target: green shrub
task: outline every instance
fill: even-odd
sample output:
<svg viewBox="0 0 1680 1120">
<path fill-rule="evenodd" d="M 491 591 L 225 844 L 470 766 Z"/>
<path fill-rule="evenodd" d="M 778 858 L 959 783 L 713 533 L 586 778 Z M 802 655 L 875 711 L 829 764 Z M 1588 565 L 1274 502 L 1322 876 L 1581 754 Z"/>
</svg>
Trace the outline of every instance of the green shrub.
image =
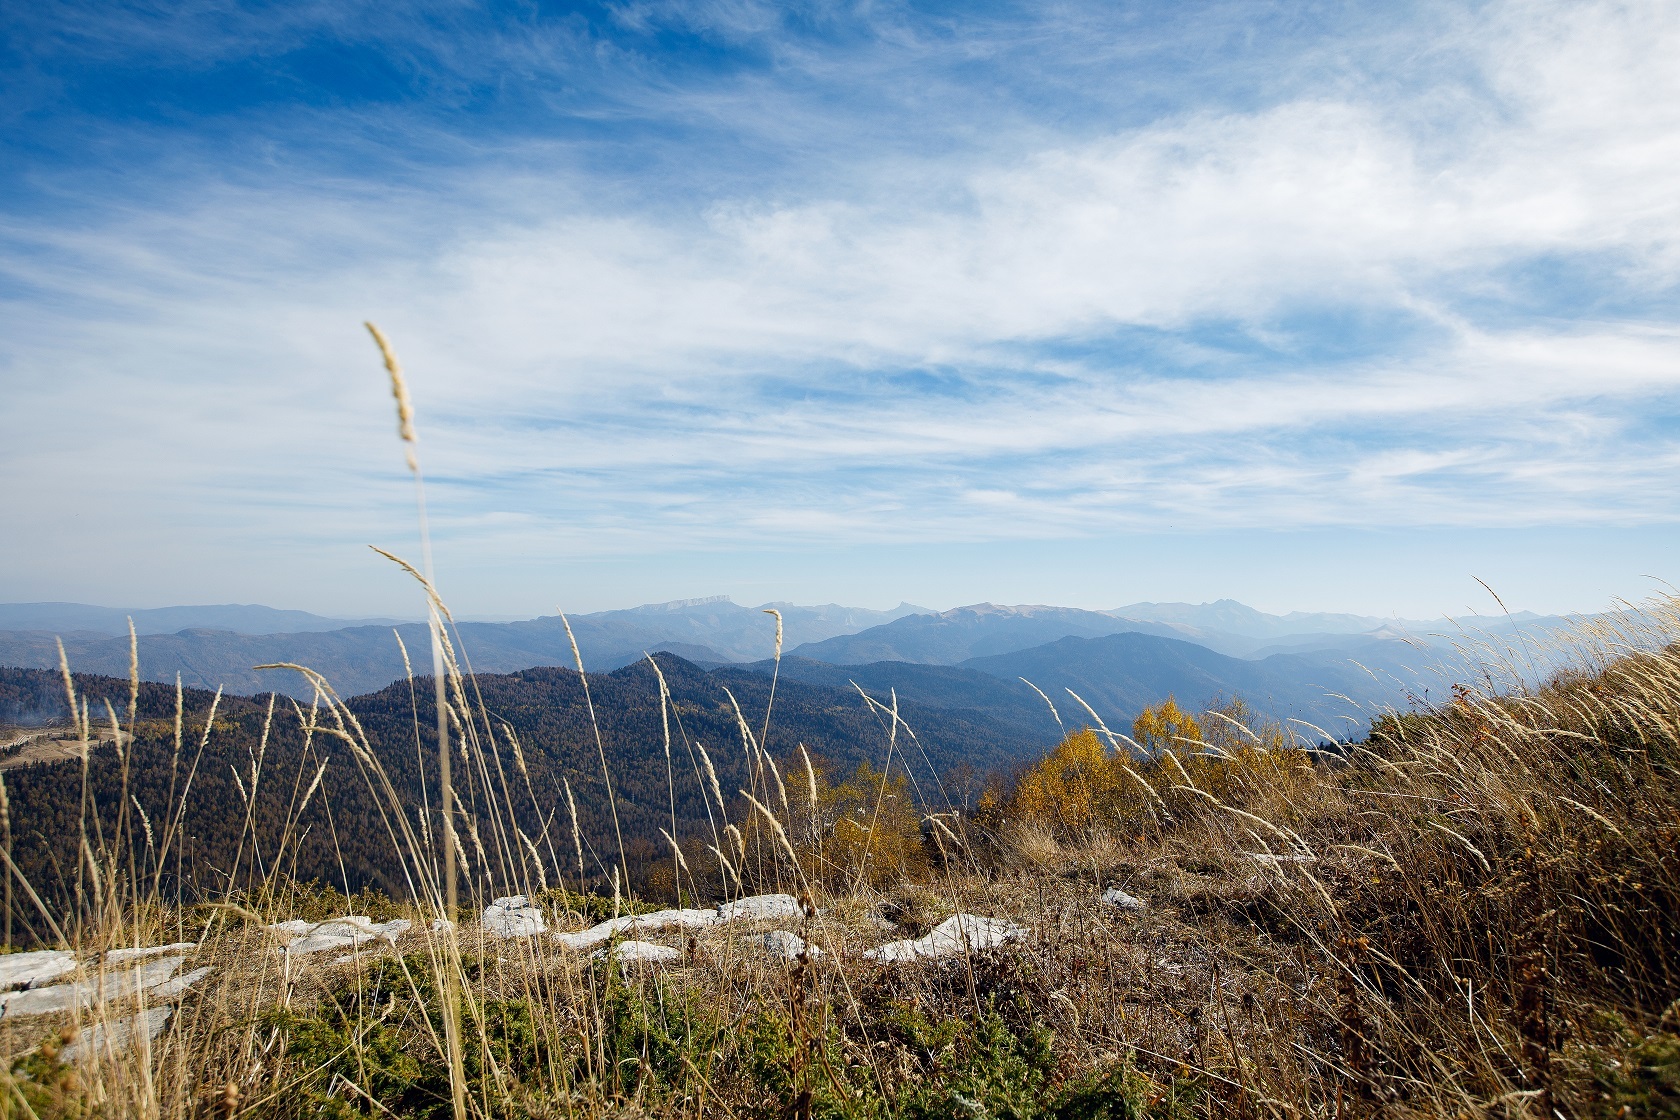
<svg viewBox="0 0 1680 1120">
<path fill-rule="evenodd" d="M 286 1042 L 286 1056 L 301 1078 L 297 1091 L 310 1114 L 355 1118 L 387 1111 L 406 1117 L 428 1118 L 452 1115 L 449 1071 L 433 1039 L 443 1035 L 443 1019 L 429 959 L 417 953 L 400 960 L 386 957 L 332 991 L 311 1014 L 278 1009 L 266 1014 L 264 1025 L 279 1029 Z M 483 999 L 477 1005 L 482 1024 L 463 1054 L 469 1095 L 483 1097 L 492 1065 L 508 1082 L 539 1081 L 546 1050 L 526 1000 Z M 500 1092 L 489 1093 L 494 1115 L 519 1116 L 518 1105 Z M 468 978 L 482 980 L 482 967 L 468 961 Z M 474 1021 L 464 1000 L 462 1022 Z M 346 1080 L 362 1092 L 342 1088 Z"/>
</svg>

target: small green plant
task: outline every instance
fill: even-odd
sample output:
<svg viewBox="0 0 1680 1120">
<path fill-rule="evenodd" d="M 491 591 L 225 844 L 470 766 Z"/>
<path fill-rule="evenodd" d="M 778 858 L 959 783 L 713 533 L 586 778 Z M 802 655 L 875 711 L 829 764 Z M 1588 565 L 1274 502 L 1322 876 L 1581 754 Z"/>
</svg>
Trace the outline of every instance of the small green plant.
<svg viewBox="0 0 1680 1120">
<path fill-rule="evenodd" d="M 718 1022 L 706 1013 L 700 993 L 664 976 L 654 976 L 644 987 L 630 983 L 615 965 L 604 963 L 598 968 L 603 989 L 599 1054 L 604 1055 L 615 1091 L 621 1095 L 638 1097 L 652 1091 L 680 1097 L 679 1088 L 691 1083 L 696 1074 L 710 1063 L 709 1056 L 720 1043 Z M 580 1054 L 576 1078 L 587 1080 L 594 1057 Z"/>
<path fill-rule="evenodd" d="M 11 1120 L 15 1117 L 51 1117 L 75 1120 L 90 1114 L 84 1099 L 84 1085 L 76 1070 L 61 1059 L 62 1050 L 72 1038 L 71 1029 L 67 1028 L 15 1060 L 10 1065 L 6 1085 L 0 1086 L 0 1120 Z"/>
<path fill-rule="evenodd" d="M 1162 1084 L 1141 1073 L 1128 1061 L 1104 1072 L 1085 1077 L 1064 1087 L 1046 1112 L 1046 1120 L 1187 1120 L 1195 1114 L 1194 1107 L 1203 1095 L 1199 1080 L 1173 1077 Z"/>
<path fill-rule="evenodd" d="M 1607 1052 L 1593 1054 L 1594 1081 L 1600 1092 L 1600 1115 L 1663 1118 L 1680 1118 L 1680 1035 L 1666 1030 L 1645 1036 L 1626 1028 L 1618 1032 L 1626 1046 L 1616 1050 L 1614 1058 Z"/>
<path fill-rule="evenodd" d="M 931 1022 L 917 1014 L 900 1016 L 912 1045 L 928 1056 L 930 1068 L 902 1107 L 902 1115 L 912 1120 L 952 1120 L 983 1115 L 1001 1120 L 1032 1120 L 1045 1114 L 1044 1089 L 1055 1062 L 1051 1031 L 1035 1024 L 1018 1035 L 1010 1031 L 994 1007 L 989 1005 L 978 1019 L 952 1031 L 953 1019 Z"/>
<path fill-rule="evenodd" d="M 319 1115 L 355 1117 L 389 1113 L 422 1118 L 449 1116 L 452 1108 L 448 1068 L 437 1061 L 435 1037 L 444 1027 L 436 987 L 429 981 L 430 961 L 418 954 L 401 959 L 386 958 L 376 961 L 359 979 L 353 978 L 328 993 L 311 1013 L 278 1009 L 264 1016 L 264 1023 L 285 1038 L 287 1059 L 300 1074 L 299 1093 Z M 465 1070 L 472 1094 L 483 1096 L 488 1088 L 505 1107 L 516 1103 L 502 1090 L 539 1072 L 545 1056 L 528 999 L 483 999 L 473 1014 L 463 1007 L 463 1017 L 481 1024 L 479 1044 L 465 1050 Z M 469 960 L 464 971 L 482 982 L 483 965 Z M 518 1116 L 517 1109 L 499 1107 L 494 1115 Z"/>
</svg>

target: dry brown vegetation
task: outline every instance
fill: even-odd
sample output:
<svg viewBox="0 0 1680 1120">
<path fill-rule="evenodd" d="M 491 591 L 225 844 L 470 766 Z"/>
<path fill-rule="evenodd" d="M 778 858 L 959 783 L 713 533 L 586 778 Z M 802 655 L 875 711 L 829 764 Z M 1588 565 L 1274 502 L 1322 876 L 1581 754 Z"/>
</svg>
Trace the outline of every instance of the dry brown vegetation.
<svg viewBox="0 0 1680 1120">
<path fill-rule="evenodd" d="M 606 1115 L 611 1113 L 872 1116 L 1390 1115 L 1553 1116 L 1673 1115 L 1680 1106 L 1680 785 L 1680 651 L 1646 633 L 1600 649 L 1598 669 L 1559 676 L 1543 688 L 1494 695 L 1462 686 L 1444 709 L 1381 717 L 1367 740 L 1327 753 L 1292 744 L 1280 729 L 1241 726 L 1240 709 L 1164 721 L 1173 733 L 1146 759 L 1106 732 L 1081 730 L 977 814 L 933 816 L 900 778 L 866 770 L 835 784 L 801 757 L 762 759 L 754 790 L 713 794 L 732 895 L 785 888 L 818 910 L 788 926 L 824 952 L 796 960 L 767 956 L 752 924 L 647 934 L 682 954 L 661 969 L 620 968 L 541 938 L 489 940 L 464 901 L 454 931 L 425 932 L 442 910 L 440 868 L 412 865 L 419 897 L 375 915 L 410 914 L 418 932 L 340 964 L 286 961 L 270 922 L 368 908 L 275 881 L 269 891 L 176 911 L 125 878 L 116 837 L 88 841 L 96 911 L 78 916 L 83 949 L 189 939 L 213 970 L 151 1045 L 65 1065 L 57 1052 L 77 1032 L 132 1010 L 120 1001 L 69 1019 L 0 1019 L 10 1063 L 4 1110 L 41 1115 Z M 1011 919 L 1031 932 L 1023 941 L 934 961 L 882 965 L 859 954 L 887 939 L 919 935 L 956 911 Z M 520 843 L 530 888 L 557 928 L 581 928 L 613 904 L 558 888 L 566 865 Z M 326 694 L 316 729 L 354 746 L 357 732 Z M 1139 912 L 1100 901 L 1114 886 L 1146 902 Z M 392 824 L 393 858 L 412 858 L 401 826 Z M 449 1000 L 461 1034 L 451 1063 Z"/>
</svg>

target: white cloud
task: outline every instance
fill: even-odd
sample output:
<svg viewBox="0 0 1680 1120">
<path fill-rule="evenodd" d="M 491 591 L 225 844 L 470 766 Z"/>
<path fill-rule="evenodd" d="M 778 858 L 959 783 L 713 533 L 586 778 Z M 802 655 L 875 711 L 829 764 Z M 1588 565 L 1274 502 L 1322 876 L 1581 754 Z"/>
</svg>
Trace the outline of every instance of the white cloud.
<svg viewBox="0 0 1680 1120">
<path fill-rule="evenodd" d="M 729 370 L 760 374 L 815 360 L 867 365 L 972 361 L 990 344 L 1073 338 L 1120 324 L 1183 328 L 1207 317 L 1262 322 L 1299 303 L 1357 303 L 1434 310 L 1444 278 L 1488 272 L 1545 254 L 1609 253 L 1631 282 L 1668 286 L 1680 278 L 1680 84 L 1680 16 L 1649 6 L 1630 19 L 1600 8 L 1559 18 L 1540 10 L 1496 20 L 1482 54 L 1499 97 L 1448 139 L 1422 132 L 1406 106 L 1305 99 L 1251 113 L 1193 116 L 1072 145 L 1003 154 L 978 170 L 961 161 L 903 198 L 869 187 L 870 174 L 905 179 L 898 167 L 862 171 L 849 196 L 785 206 L 748 199 L 717 203 L 698 224 L 630 216 L 554 218 L 464 242 L 414 281 L 427 292 L 417 318 L 442 323 L 491 369 L 489 386 L 523 382 L 539 393 L 611 377 L 664 379 Z"/>
<path fill-rule="evenodd" d="M 394 531 L 406 515 L 383 389 L 356 320 L 373 314 L 410 363 L 443 531 L 479 537 L 486 552 L 515 537 L 576 551 L 726 544 L 746 527 L 803 539 L 975 539 L 1071 535 L 1111 526 L 1635 523 L 1673 519 L 1671 442 L 1642 428 L 1680 382 L 1680 324 L 1670 317 L 1482 321 L 1462 293 L 1500 290 L 1506 271 L 1543 258 L 1609 261 L 1599 294 L 1673 288 L 1680 274 L 1680 8 L 1658 5 L 1505 5 L 1452 27 L 1432 47 L 1476 62 L 1459 86 L 1406 94 L 1347 79 L 1252 111 L 1189 109 L 1145 125 L 1069 136 L 1016 128 L 954 154 L 818 162 L 844 172 L 782 198 L 734 192 L 686 209 L 615 204 L 612 182 L 571 170 L 482 168 L 441 178 L 438 194 L 342 184 L 195 187 L 197 204 L 136 213 L 92 232 L 14 227 L 10 276 L 31 295 L 12 302 L 7 392 L 27 422 L 0 454 L 15 481 L 12 518 L 44 527 L 64 502 L 109 501 L 112 519 L 194 518 L 273 538 Z M 1325 358 L 1293 336 L 1288 316 L 1340 307 L 1426 324 L 1376 357 Z M 1208 324 L 1228 325 L 1281 351 L 1251 359 L 1219 345 Z M 68 456 L 53 423 L 68 415 L 97 436 Z M 726 16 L 756 34 L 760 8 Z M 1156 341 L 1122 350 L 1127 331 Z"/>
</svg>

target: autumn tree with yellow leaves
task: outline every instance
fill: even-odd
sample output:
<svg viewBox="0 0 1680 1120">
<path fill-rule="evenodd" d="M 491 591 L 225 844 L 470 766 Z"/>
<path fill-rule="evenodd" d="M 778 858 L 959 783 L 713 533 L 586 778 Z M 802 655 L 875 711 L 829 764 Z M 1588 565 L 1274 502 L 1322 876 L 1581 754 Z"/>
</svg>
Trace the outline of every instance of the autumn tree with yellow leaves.
<svg viewBox="0 0 1680 1120">
<path fill-rule="evenodd" d="M 1122 793 L 1123 772 L 1115 763 L 1108 748 L 1090 728 L 1069 734 L 1057 747 L 1018 780 L 1012 801 L 1012 815 L 1046 828 L 1061 838 L 1083 835 L 1094 826 L 1115 816 Z"/>
<path fill-rule="evenodd" d="M 1089 728 L 1070 733 L 1049 754 L 1022 774 L 1006 802 L 998 807 L 999 820 L 1042 830 L 1065 842 L 1080 839 L 1099 829 L 1132 836 L 1167 815 L 1202 811 L 1210 804 L 1242 806 L 1280 798 L 1286 801 L 1290 792 L 1313 767 L 1307 753 L 1293 746 L 1282 726 L 1262 719 L 1240 698 L 1216 705 L 1196 717 L 1169 698 L 1141 712 L 1133 724 L 1133 738 L 1143 757 L 1116 750 Z"/>
<path fill-rule="evenodd" d="M 1198 720 L 1178 706 L 1174 697 L 1170 695 L 1160 704 L 1151 708 L 1145 708 L 1133 722 L 1133 738 L 1149 755 L 1157 755 L 1164 750 L 1173 750 L 1183 754 L 1186 747 L 1200 744 L 1203 738 L 1202 726 Z"/>
<path fill-rule="evenodd" d="M 876 889 L 900 880 L 921 878 L 929 868 L 918 810 L 902 767 L 884 776 L 866 761 L 847 779 L 833 784 L 820 760 L 815 760 L 804 784 L 795 782 L 793 836 L 801 865 L 809 876 L 834 888 L 865 884 Z"/>
</svg>

